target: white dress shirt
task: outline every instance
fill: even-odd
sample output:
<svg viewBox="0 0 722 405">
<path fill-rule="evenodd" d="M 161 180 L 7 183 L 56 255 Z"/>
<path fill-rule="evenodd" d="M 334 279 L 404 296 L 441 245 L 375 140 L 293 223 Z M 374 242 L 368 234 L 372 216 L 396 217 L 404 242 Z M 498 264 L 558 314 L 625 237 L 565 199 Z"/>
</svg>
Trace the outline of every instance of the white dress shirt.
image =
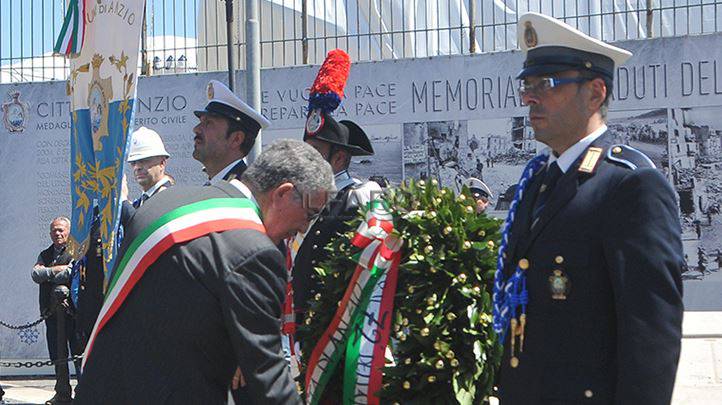
<svg viewBox="0 0 722 405">
<path fill-rule="evenodd" d="M 566 173 L 570 167 L 577 159 L 581 154 L 584 151 L 598 138 L 607 130 L 607 125 L 602 125 L 602 126 L 577 142 L 558 157 L 552 153 L 551 148 L 547 148 L 546 152 L 550 155 L 547 166 L 553 162 L 556 161 L 562 173 Z"/>
<path fill-rule="evenodd" d="M 242 158 L 236 160 L 232 162 L 214 176 L 213 177 L 209 179 L 209 183 L 212 183 L 216 181 L 223 180 L 223 179 L 232 168 L 241 161 L 243 160 Z"/>
</svg>

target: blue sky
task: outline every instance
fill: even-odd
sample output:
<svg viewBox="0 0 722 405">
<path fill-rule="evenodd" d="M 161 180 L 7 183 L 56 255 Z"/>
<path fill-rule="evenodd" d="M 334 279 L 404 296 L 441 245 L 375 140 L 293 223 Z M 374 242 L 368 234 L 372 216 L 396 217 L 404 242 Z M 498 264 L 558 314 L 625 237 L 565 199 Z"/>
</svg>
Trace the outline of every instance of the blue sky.
<svg viewBox="0 0 722 405">
<path fill-rule="evenodd" d="M 0 56 L 3 65 L 10 63 L 9 58 L 29 57 L 51 51 L 61 27 L 67 0 L 0 0 Z M 204 4 L 205 0 L 146 0 L 149 17 L 151 8 L 155 11 L 155 30 L 148 35 L 171 35 L 195 37 L 195 22 L 198 8 Z M 88 5 L 92 6 L 97 0 L 87 0 Z M 184 6 L 185 8 L 185 28 L 184 25 Z M 150 19 L 148 23 L 150 28 Z"/>
</svg>

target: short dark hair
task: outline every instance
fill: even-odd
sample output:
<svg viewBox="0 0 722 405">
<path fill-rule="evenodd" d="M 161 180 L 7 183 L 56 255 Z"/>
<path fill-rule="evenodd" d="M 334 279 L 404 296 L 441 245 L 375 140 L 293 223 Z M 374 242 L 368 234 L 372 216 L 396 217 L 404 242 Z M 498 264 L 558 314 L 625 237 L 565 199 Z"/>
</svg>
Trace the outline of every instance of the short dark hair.
<svg viewBox="0 0 722 405">
<path fill-rule="evenodd" d="M 240 131 L 244 133 L 244 139 L 240 147 L 241 152 L 245 155 L 247 155 L 253 147 L 255 143 L 257 133 L 250 133 L 245 126 L 238 122 L 225 117 L 228 124 L 228 129 L 226 134 L 226 138 L 230 137 L 233 132 Z"/>
<path fill-rule="evenodd" d="M 601 106 L 600 107 L 600 113 L 603 118 L 606 122 L 610 101 L 613 90 L 613 81 L 610 79 L 600 74 L 590 71 L 579 71 L 579 77 L 581 77 L 590 80 L 590 81 L 598 78 L 604 81 L 606 89 L 606 97 Z"/>
</svg>

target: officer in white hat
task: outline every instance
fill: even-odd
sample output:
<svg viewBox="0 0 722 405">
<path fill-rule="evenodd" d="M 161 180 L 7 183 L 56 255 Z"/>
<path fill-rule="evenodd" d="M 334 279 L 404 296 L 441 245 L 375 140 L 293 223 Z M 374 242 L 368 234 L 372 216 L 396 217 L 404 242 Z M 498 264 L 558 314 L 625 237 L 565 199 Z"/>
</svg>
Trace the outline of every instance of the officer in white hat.
<svg viewBox="0 0 722 405">
<path fill-rule="evenodd" d="M 194 128 L 194 146 L 193 157 L 205 166 L 205 171 L 209 179 L 208 184 L 217 180 L 231 180 L 240 177 L 247 166 L 243 160 L 253 146 L 259 131 L 269 126 L 270 122 L 257 111 L 251 108 L 222 83 L 216 80 L 210 80 L 207 89 L 208 103 L 204 109 L 194 112 L 200 121 Z"/>
<path fill-rule="evenodd" d="M 140 197 L 132 203 L 134 208 L 138 208 L 150 197 L 173 184 L 172 178 L 165 173 L 167 160 L 170 156 L 166 150 L 162 141 L 158 133 L 151 129 L 142 126 L 133 133 L 127 161 L 131 167 L 136 181 L 143 191 Z"/>
<path fill-rule="evenodd" d="M 476 202 L 476 212 L 481 213 L 485 211 L 490 204 L 490 201 L 493 197 L 491 190 L 484 182 L 478 179 L 473 177 L 469 177 L 465 182 L 465 184 L 469 189 L 472 194 L 472 196 Z"/>
<path fill-rule="evenodd" d="M 588 36 L 553 18 L 533 12 L 521 16 L 517 27 L 520 46 L 526 57 L 520 78 L 519 92 L 524 105 L 529 106 L 529 119 L 536 139 L 549 147 L 527 164 L 509 209 L 508 226 L 504 226 L 494 287 L 494 330 L 504 345 L 498 385 L 502 405 L 551 404 L 670 404 L 679 357 L 683 309 L 681 275 L 683 254 L 675 191 L 644 153 L 623 144 L 616 144 L 605 123 L 616 67 L 625 62 L 632 53 Z"/>
<path fill-rule="evenodd" d="M 240 178 L 247 167 L 244 159 L 254 145 L 258 133 L 269 126 L 270 122 L 261 114 L 249 106 L 237 96 L 224 84 L 216 80 L 212 80 L 208 83 L 207 90 L 208 103 L 204 109 L 194 111 L 200 122 L 193 128 L 194 135 L 194 145 L 193 158 L 201 162 L 208 177 L 207 185 L 222 180 L 229 181 Z M 239 386 L 239 382 L 242 378 L 239 368 L 232 382 L 232 393 L 235 403 L 248 403 L 250 399 L 248 391 L 245 387 Z"/>
</svg>

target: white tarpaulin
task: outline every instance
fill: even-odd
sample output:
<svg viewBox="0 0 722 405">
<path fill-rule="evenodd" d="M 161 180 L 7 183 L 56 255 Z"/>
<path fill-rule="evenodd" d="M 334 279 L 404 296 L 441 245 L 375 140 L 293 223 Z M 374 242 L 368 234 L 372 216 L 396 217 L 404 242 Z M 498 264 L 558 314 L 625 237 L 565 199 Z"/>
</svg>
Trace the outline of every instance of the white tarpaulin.
<svg viewBox="0 0 722 405">
<path fill-rule="evenodd" d="M 320 64 L 327 50 L 340 46 L 348 51 L 354 61 L 433 56 L 469 53 L 469 0 L 309 0 L 307 4 L 309 60 Z M 519 16 L 529 11 L 539 12 L 558 18 L 595 37 L 608 41 L 647 38 L 648 22 L 647 1 L 630 0 L 475 0 L 475 49 L 480 52 L 516 49 L 516 22 Z M 262 52 L 262 64 L 266 67 L 296 64 L 300 62 L 302 30 L 301 26 L 302 0 L 262 0 L 260 9 Z M 715 31 L 715 17 L 721 10 L 712 5 L 683 7 L 672 0 L 652 0 L 650 5 L 653 12 L 650 16 L 652 38 Z M 226 48 L 225 0 L 209 0 L 198 10 L 198 66 L 200 70 L 222 70 L 226 68 Z M 243 1 L 235 1 L 234 39 L 243 43 L 245 39 Z M 240 54 L 239 67 L 244 67 L 244 58 Z"/>
</svg>

